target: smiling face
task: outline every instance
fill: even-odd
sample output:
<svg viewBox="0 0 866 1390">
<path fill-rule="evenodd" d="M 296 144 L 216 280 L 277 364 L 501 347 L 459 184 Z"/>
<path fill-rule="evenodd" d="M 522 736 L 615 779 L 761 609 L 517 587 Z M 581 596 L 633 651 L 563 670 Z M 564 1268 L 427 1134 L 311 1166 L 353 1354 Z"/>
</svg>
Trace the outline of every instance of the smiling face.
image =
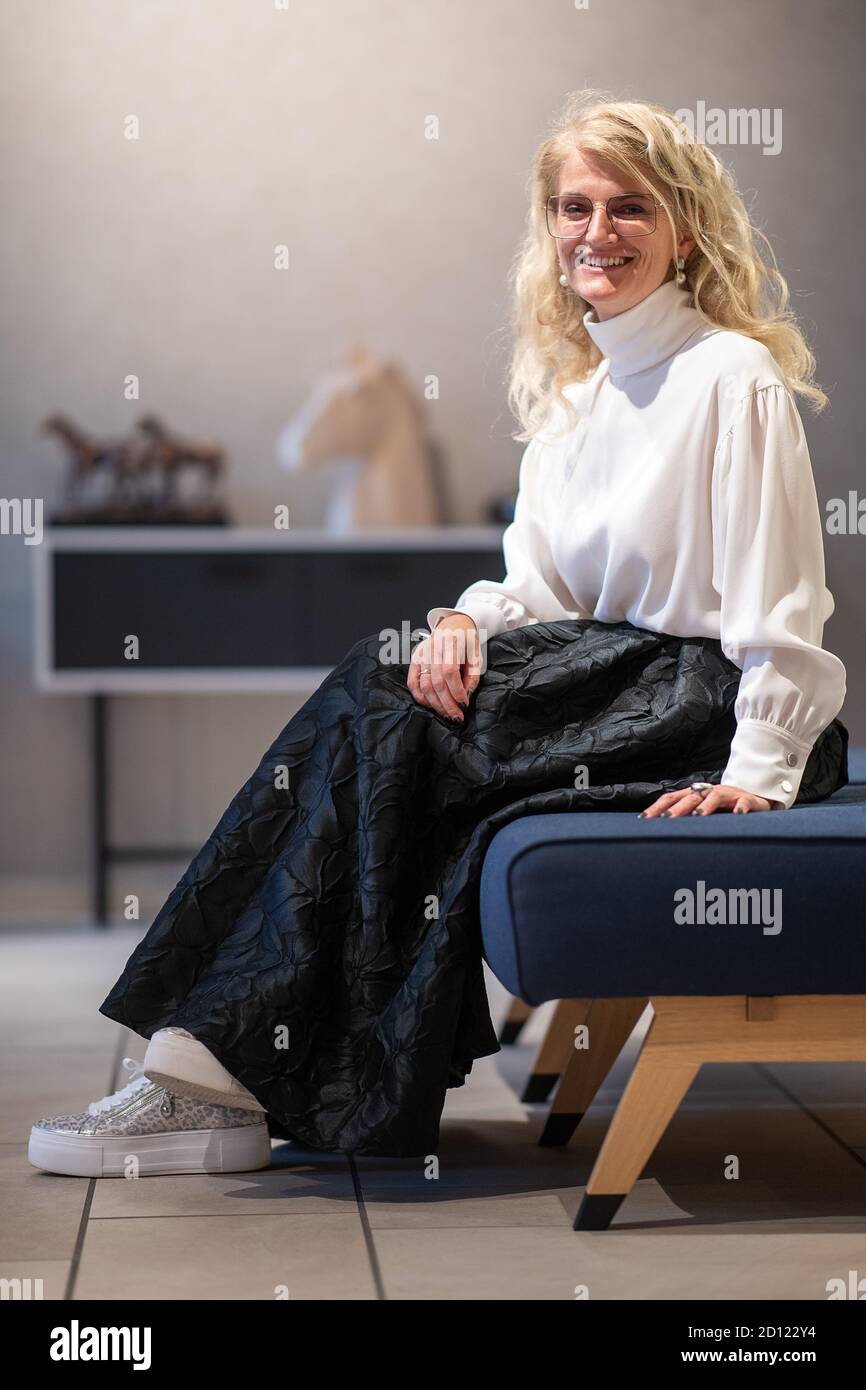
<svg viewBox="0 0 866 1390">
<path fill-rule="evenodd" d="M 655 231 L 630 238 L 619 233 L 609 221 L 605 207 L 595 206 L 589 223 L 581 236 L 557 239 L 559 261 L 572 289 L 593 307 L 600 321 L 610 318 L 636 305 L 675 274 L 674 256 L 686 257 L 694 246 L 694 240 L 683 237 L 675 247 L 666 214 L 657 207 Z M 612 197 L 625 194 L 652 195 L 652 189 L 599 158 L 572 151 L 561 168 L 557 193 L 583 194 L 595 203 L 605 202 Z M 623 265 L 595 268 L 583 263 L 583 256 L 626 259 Z"/>
</svg>

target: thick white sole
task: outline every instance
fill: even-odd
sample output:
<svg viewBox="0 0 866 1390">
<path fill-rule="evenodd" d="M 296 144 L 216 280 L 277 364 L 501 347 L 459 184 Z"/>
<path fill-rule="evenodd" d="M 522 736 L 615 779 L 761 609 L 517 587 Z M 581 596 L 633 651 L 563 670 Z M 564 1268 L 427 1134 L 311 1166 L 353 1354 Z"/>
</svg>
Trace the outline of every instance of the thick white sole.
<svg viewBox="0 0 866 1390">
<path fill-rule="evenodd" d="M 159 1033 L 149 1041 L 144 1058 L 144 1074 L 152 1081 L 177 1094 L 200 1101 L 264 1113 L 263 1108 L 251 1093 L 228 1073 L 211 1053 L 197 1039 L 169 1033 Z"/>
<path fill-rule="evenodd" d="M 271 1165 L 271 1145 L 266 1123 L 216 1130 L 184 1131 L 154 1135 L 102 1137 L 32 1128 L 27 1158 L 35 1167 L 55 1173 L 94 1178 L 153 1176 L 162 1174 L 239 1172 L 254 1171 Z"/>
</svg>

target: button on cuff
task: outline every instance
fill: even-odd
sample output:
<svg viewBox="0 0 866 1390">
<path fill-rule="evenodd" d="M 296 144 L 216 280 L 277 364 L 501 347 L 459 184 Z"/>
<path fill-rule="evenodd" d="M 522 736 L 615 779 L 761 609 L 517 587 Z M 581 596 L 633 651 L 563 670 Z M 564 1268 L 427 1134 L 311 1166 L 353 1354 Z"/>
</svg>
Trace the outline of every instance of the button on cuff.
<svg viewBox="0 0 866 1390">
<path fill-rule="evenodd" d="M 796 799 L 809 751 L 809 746 L 768 722 L 745 717 L 739 721 L 732 743 L 728 763 L 722 778 L 724 784 L 736 786 L 772 801 L 779 802 L 787 809 Z"/>
</svg>

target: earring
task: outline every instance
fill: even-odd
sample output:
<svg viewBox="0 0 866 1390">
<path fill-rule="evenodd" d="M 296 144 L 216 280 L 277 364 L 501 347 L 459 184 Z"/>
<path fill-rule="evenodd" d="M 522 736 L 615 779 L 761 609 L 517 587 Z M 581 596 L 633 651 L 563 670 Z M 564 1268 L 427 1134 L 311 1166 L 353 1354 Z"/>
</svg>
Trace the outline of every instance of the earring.
<svg viewBox="0 0 866 1390">
<path fill-rule="evenodd" d="M 559 282 L 561 286 L 566 287 L 569 283 L 568 278 L 563 272 L 559 278 Z"/>
<path fill-rule="evenodd" d="M 680 286 L 684 285 L 686 281 L 686 276 L 684 272 L 685 261 L 682 257 L 678 257 L 675 262 L 676 266 L 676 283 Z"/>
</svg>

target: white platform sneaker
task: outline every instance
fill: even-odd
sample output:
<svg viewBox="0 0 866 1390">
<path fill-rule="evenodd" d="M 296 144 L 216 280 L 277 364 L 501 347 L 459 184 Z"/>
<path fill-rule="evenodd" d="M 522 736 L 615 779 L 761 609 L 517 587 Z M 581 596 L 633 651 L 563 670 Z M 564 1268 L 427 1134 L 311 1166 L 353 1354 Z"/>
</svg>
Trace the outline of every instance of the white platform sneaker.
<svg viewBox="0 0 866 1390">
<path fill-rule="evenodd" d="M 164 1174 L 242 1172 L 258 1170 L 270 1166 L 271 1148 L 264 1111 L 254 1112 L 245 1107 L 218 1105 L 179 1095 L 142 1074 L 144 1064 L 126 1057 L 124 1066 L 134 1078 L 118 1092 L 90 1104 L 82 1114 L 46 1118 L 37 1122 L 31 1130 L 27 1159 L 36 1167 L 56 1173 L 90 1177 L 135 1177 Z"/>
</svg>

